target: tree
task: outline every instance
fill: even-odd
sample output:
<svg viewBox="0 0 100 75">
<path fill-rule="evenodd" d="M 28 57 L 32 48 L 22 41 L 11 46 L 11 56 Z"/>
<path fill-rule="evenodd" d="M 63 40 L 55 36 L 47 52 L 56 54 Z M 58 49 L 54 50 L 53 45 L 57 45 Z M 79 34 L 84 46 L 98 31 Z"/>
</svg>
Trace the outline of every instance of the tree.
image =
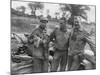
<svg viewBox="0 0 100 75">
<path fill-rule="evenodd" d="M 11 14 L 12 14 L 16 15 L 17 13 L 17 11 L 13 8 L 11 8 Z"/>
<path fill-rule="evenodd" d="M 25 14 L 26 8 L 25 6 L 19 6 L 21 7 L 17 7 L 17 10 L 23 13 L 24 14 Z"/>
<path fill-rule="evenodd" d="M 51 19 L 50 12 L 50 10 L 48 9 L 46 10 L 47 16 L 48 17 L 46 18 Z"/>
<path fill-rule="evenodd" d="M 59 14 L 59 12 L 55 12 L 56 20 Z"/>
<path fill-rule="evenodd" d="M 47 17 L 50 21 L 51 17 L 48 13 Z"/>
<path fill-rule="evenodd" d="M 33 2 L 35 3 L 32 2 L 28 4 L 28 5 L 31 10 L 31 15 L 32 15 L 37 16 L 35 14 L 37 9 L 38 10 L 45 8 L 44 7 L 44 5 L 42 3 L 38 2 Z"/>
<path fill-rule="evenodd" d="M 74 23 L 74 18 L 77 17 L 84 18 L 82 19 L 87 20 L 87 15 L 86 11 L 91 9 L 89 7 L 85 5 L 81 5 L 69 4 L 65 4 L 61 5 L 64 6 L 60 8 L 63 12 L 68 11 L 72 14 L 71 15 L 68 21 L 69 24 L 73 25 Z"/>
</svg>

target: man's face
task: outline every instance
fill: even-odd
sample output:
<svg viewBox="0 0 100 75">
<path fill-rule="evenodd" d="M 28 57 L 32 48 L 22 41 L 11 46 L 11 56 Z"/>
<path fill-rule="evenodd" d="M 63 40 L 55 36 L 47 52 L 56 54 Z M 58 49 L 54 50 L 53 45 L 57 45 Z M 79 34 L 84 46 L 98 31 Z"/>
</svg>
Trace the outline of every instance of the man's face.
<svg viewBox="0 0 100 75">
<path fill-rule="evenodd" d="M 74 25 L 74 31 L 78 31 L 80 28 L 79 22 L 77 20 Z"/>
<path fill-rule="evenodd" d="M 40 24 L 43 29 L 47 28 L 46 27 L 46 23 L 42 23 L 42 21 Z"/>
<path fill-rule="evenodd" d="M 66 25 L 67 24 L 63 23 L 61 24 L 60 25 L 60 29 L 65 32 L 67 31 Z"/>
</svg>

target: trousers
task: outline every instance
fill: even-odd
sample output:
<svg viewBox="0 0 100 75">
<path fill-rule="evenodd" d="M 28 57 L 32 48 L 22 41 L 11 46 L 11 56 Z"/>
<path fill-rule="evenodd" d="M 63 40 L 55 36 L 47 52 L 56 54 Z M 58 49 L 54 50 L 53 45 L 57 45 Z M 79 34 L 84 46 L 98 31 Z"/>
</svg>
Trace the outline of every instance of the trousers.
<svg viewBox="0 0 100 75">
<path fill-rule="evenodd" d="M 54 53 L 54 57 L 52 62 L 51 65 L 51 72 L 55 72 L 59 69 L 57 68 L 60 67 L 60 70 L 58 71 L 65 71 L 67 63 L 68 51 L 66 50 L 67 51 L 62 51 L 61 49 L 61 51 L 58 49 L 56 49 Z"/>
</svg>

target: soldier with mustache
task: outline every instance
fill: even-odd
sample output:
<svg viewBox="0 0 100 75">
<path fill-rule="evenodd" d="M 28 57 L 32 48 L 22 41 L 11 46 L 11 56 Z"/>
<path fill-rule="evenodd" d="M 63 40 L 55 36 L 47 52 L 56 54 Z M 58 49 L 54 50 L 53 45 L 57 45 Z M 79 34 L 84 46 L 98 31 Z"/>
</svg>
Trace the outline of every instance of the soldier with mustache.
<svg viewBox="0 0 100 75">
<path fill-rule="evenodd" d="M 84 50 L 86 43 L 88 43 L 91 49 L 94 53 L 95 55 L 96 51 L 95 53 L 95 47 L 93 43 L 91 41 L 88 35 L 86 34 L 88 33 L 83 32 L 85 31 L 80 30 L 80 26 L 79 22 L 77 18 L 74 19 L 74 24 L 72 28 L 73 28 L 70 36 L 69 43 L 69 49 L 68 56 L 69 54 L 68 63 L 68 70 L 75 71 L 73 70 L 78 70 L 78 69 L 80 65 L 80 61 L 81 63 L 84 58 L 88 60 L 90 61 L 88 62 L 91 62 L 94 66 L 95 64 L 95 58 L 90 56 L 86 54 L 84 54 Z"/>
</svg>

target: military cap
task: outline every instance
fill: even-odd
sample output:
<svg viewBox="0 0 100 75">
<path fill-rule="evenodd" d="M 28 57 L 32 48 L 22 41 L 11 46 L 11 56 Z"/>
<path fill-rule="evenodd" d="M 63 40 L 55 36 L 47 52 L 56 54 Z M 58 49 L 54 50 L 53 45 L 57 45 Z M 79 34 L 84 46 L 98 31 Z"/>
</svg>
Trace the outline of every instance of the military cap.
<svg viewBox="0 0 100 75">
<path fill-rule="evenodd" d="M 48 23 L 48 19 L 46 18 L 42 18 L 41 17 L 40 22 L 44 23 Z"/>
</svg>

